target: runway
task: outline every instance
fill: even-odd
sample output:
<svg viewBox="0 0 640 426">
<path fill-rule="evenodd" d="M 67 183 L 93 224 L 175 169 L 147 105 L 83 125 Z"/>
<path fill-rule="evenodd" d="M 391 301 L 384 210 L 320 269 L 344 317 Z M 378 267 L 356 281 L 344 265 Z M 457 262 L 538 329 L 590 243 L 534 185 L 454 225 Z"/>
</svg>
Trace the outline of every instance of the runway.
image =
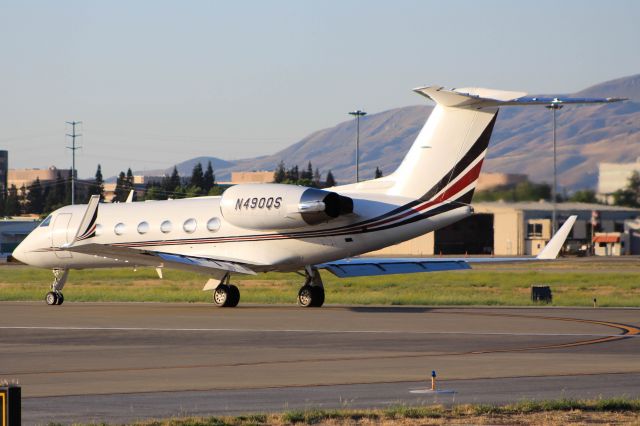
<svg viewBox="0 0 640 426">
<path fill-rule="evenodd" d="M 235 309 L 218 309 L 206 304 L 119 303 L 68 303 L 58 307 L 33 302 L 2 302 L 0 306 L 0 379 L 18 379 L 22 387 L 24 424 L 56 422 L 92 421 L 121 422 L 144 418 L 182 414 L 212 415 L 315 406 L 330 407 L 381 407 L 400 403 L 417 404 L 437 402 L 507 402 L 530 398 L 621 396 L 639 397 L 640 309 L 356 307 L 327 306 L 320 309 L 304 309 L 291 306 L 241 306 Z M 455 395 L 412 395 L 409 390 L 426 387 L 432 369 L 437 372 L 442 387 L 457 390 Z"/>
</svg>

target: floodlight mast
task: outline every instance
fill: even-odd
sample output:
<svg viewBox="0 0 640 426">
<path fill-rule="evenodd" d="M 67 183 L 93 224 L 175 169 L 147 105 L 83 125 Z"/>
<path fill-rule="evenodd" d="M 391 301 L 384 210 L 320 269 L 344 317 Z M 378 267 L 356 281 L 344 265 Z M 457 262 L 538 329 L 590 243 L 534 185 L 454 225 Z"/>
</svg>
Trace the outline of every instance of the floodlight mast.
<svg viewBox="0 0 640 426">
<path fill-rule="evenodd" d="M 557 159 L 556 150 L 556 111 L 563 107 L 558 99 L 554 99 L 546 108 L 552 110 L 553 120 L 553 175 L 552 198 L 552 224 L 551 235 L 554 235 L 557 229 L 557 168 L 556 157 Z"/>
<path fill-rule="evenodd" d="M 356 140 L 356 183 L 359 182 L 359 126 L 360 116 L 364 116 L 368 113 L 362 110 L 357 110 L 355 111 L 349 112 L 349 114 L 355 116 L 357 125 Z"/>
</svg>

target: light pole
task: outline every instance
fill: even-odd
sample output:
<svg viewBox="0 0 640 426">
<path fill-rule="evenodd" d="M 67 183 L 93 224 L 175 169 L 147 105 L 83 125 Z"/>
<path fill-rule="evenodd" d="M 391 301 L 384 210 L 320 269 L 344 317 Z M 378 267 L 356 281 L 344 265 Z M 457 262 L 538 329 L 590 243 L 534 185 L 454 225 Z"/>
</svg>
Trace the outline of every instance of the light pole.
<svg viewBox="0 0 640 426">
<path fill-rule="evenodd" d="M 356 110 L 356 111 L 349 112 L 349 114 L 355 116 L 357 125 L 356 140 L 356 183 L 359 182 L 359 121 L 361 116 L 365 116 L 367 113 L 364 111 L 360 110 Z"/>
<path fill-rule="evenodd" d="M 550 104 L 545 107 L 552 111 L 553 119 L 553 175 L 552 198 L 552 204 L 553 208 L 552 213 L 552 235 L 556 235 L 555 234 L 557 227 L 557 208 L 556 201 L 557 177 L 556 154 L 556 111 L 563 107 L 560 102 L 556 97 Z"/>
</svg>

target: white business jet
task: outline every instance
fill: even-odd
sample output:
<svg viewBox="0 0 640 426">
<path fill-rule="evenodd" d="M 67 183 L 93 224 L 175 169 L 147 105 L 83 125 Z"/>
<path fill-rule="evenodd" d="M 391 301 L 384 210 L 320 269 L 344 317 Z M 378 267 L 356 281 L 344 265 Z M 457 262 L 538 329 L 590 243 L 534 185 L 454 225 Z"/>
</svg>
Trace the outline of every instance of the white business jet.
<svg viewBox="0 0 640 426">
<path fill-rule="evenodd" d="M 241 184 L 228 188 L 222 196 L 160 201 L 101 204 L 95 195 L 87 205 L 66 206 L 53 212 L 14 250 L 13 257 L 27 264 L 52 269 L 55 278 L 45 299 L 49 305 L 63 304 L 62 291 L 70 269 L 133 266 L 154 266 L 162 278 L 162 268 L 173 268 L 203 273 L 210 277 L 203 290 L 213 290 L 213 301 L 217 306 L 232 307 L 238 304 L 241 292 L 230 281 L 231 274 L 253 274 L 270 271 L 298 271 L 306 277 L 298 295 L 298 304 L 307 307 L 323 306 L 325 293 L 318 269 L 325 269 L 340 277 L 469 269 L 469 263 L 487 261 L 524 261 L 520 258 L 415 258 L 392 259 L 351 257 L 402 242 L 441 228 L 472 215 L 471 200 L 500 106 L 614 102 L 621 99 L 533 98 L 523 93 L 474 88 L 450 90 L 439 87 L 421 87 L 414 91 L 435 102 L 436 106 L 398 169 L 386 177 L 322 190 L 285 184 Z M 573 216 L 567 221 L 535 260 L 553 259 L 557 256 L 575 220 Z"/>
</svg>

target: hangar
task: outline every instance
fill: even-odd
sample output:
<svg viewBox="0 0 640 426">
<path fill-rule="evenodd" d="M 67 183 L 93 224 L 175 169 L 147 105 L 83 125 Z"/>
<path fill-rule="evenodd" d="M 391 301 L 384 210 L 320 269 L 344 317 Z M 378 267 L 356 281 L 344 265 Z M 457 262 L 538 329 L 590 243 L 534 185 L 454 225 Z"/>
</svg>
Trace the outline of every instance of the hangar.
<svg viewBox="0 0 640 426">
<path fill-rule="evenodd" d="M 369 254 L 379 256 L 407 256 L 483 254 L 492 255 L 537 255 L 544 247 L 551 237 L 551 221 L 553 204 L 547 201 L 533 202 L 497 202 L 473 203 L 475 212 L 473 216 L 431 233 Z M 571 215 L 576 214 L 578 218 L 567 242 L 572 251 L 578 251 L 582 246 L 587 245 L 600 233 L 619 233 L 624 242 L 625 222 L 633 221 L 640 216 L 640 209 L 597 204 L 568 202 L 557 204 L 558 227 Z M 592 218 L 598 219 L 592 231 Z M 622 253 L 635 254 L 623 248 Z"/>
</svg>

